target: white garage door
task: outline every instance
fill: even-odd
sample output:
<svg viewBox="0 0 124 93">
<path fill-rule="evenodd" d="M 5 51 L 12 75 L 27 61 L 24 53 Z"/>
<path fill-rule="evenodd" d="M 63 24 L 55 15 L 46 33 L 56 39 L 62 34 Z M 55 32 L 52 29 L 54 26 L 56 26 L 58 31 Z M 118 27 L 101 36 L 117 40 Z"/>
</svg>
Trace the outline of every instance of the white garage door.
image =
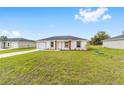
<svg viewBox="0 0 124 93">
<path fill-rule="evenodd" d="M 38 48 L 42 50 L 46 49 L 45 48 L 45 42 L 40 42 L 42 43 L 38 43 Z"/>
</svg>

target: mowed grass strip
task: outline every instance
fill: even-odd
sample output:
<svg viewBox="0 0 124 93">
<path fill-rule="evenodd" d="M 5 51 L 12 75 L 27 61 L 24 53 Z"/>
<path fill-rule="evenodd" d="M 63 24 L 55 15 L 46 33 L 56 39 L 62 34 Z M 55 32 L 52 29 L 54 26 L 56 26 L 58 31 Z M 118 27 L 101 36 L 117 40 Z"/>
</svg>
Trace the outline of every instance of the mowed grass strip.
<svg viewBox="0 0 124 93">
<path fill-rule="evenodd" d="M 28 85 L 33 84 L 33 85 L 42 84 L 48 85 L 49 84 L 57 84 L 61 85 L 62 84 L 67 85 L 74 84 L 72 85 L 92 84 L 124 84 L 124 63 L 120 62 L 120 58 L 124 58 L 124 50 L 109 49 L 98 47 L 91 47 L 89 51 L 39 51 L 32 53 L 25 54 L 11 57 L 5 58 L 0 59 L 0 84 L 24 84 Z M 105 53 L 103 54 L 98 55 L 94 53 L 97 50 L 103 52 Z"/>
<path fill-rule="evenodd" d="M 36 48 L 18 48 L 16 49 L 12 49 L 4 50 L 0 50 L 0 54 L 3 54 L 15 52 L 19 52 L 23 51 L 32 50 Z"/>
</svg>

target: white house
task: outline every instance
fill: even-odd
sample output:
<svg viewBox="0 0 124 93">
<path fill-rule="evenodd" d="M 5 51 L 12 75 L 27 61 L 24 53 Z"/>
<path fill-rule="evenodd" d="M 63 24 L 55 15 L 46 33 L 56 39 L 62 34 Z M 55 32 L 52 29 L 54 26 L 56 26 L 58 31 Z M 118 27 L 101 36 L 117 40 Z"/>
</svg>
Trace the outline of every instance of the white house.
<svg viewBox="0 0 124 93">
<path fill-rule="evenodd" d="M 37 49 L 46 50 L 87 50 L 86 46 L 88 41 L 88 40 L 82 38 L 71 36 L 54 36 L 52 37 L 51 37 L 43 39 L 37 41 L 36 45 Z"/>
<path fill-rule="evenodd" d="M 103 47 L 110 48 L 120 49 L 124 49 L 124 35 L 118 35 L 120 36 L 113 37 L 109 39 L 103 40 Z"/>
<path fill-rule="evenodd" d="M 7 49 L 20 48 L 27 48 L 36 47 L 36 42 L 35 41 L 22 38 L 10 38 L 6 41 L 5 42 L 5 48 Z M 3 49 L 4 48 L 4 44 L 1 40 L 0 42 L 0 49 Z"/>
</svg>

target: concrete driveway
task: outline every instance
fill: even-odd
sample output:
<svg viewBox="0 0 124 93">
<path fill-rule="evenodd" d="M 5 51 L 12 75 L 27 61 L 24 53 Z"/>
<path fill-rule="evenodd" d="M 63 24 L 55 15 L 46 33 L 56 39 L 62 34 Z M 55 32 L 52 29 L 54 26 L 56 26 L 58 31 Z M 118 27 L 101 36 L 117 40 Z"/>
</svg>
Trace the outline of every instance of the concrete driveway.
<svg viewBox="0 0 124 93">
<path fill-rule="evenodd" d="M 5 50 L 10 50 L 8 49 L 0 49 L 0 51 Z"/>
<path fill-rule="evenodd" d="M 39 50 L 37 49 L 33 50 L 25 51 L 18 52 L 8 53 L 4 54 L 0 54 L 0 58 L 3 58 L 13 56 L 17 55 L 24 54 L 37 51 Z"/>
</svg>

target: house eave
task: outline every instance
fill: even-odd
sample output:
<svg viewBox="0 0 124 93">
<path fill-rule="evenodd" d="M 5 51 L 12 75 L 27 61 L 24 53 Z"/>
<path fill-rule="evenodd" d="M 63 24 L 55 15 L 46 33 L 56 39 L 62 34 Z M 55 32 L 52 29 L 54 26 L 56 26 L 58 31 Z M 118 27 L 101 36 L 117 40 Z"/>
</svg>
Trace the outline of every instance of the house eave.
<svg viewBox="0 0 124 93">
<path fill-rule="evenodd" d="M 75 41 L 87 41 L 88 42 L 90 40 L 79 40 L 81 39 L 77 40 L 67 39 L 63 40 L 65 39 L 61 40 L 37 40 L 36 42 L 49 41 L 70 41 L 68 40 Z"/>
</svg>

